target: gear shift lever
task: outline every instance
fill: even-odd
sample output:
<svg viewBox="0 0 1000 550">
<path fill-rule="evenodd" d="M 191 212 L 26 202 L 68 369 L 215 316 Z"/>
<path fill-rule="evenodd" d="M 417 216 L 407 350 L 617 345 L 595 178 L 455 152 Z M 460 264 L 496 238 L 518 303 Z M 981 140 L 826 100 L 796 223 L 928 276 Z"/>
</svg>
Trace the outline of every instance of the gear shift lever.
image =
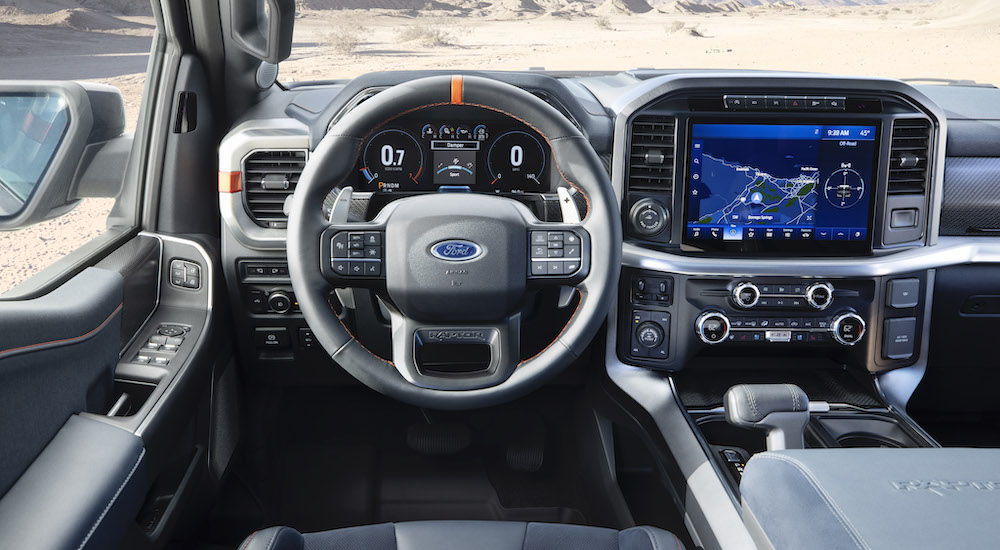
<svg viewBox="0 0 1000 550">
<path fill-rule="evenodd" d="M 796 449 L 804 448 L 804 430 L 810 416 L 810 404 L 807 396 L 798 386 L 791 384 L 741 384 L 732 387 L 725 393 L 724 404 L 726 419 L 733 426 L 765 430 L 767 450 Z"/>
</svg>

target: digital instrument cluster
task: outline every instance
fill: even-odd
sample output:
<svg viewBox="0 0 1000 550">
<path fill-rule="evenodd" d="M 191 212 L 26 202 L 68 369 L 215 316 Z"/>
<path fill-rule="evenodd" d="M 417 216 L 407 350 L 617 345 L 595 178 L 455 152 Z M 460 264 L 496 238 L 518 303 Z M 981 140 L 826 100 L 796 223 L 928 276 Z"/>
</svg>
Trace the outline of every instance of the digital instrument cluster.
<svg viewBox="0 0 1000 550">
<path fill-rule="evenodd" d="M 377 193 L 408 193 L 447 190 L 465 190 L 490 193 L 540 193 L 549 191 L 550 154 L 544 139 L 529 127 L 501 118 L 489 111 L 475 109 L 476 118 L 472 120 L 470 107 L 422 111 L 395 120 L 377 130 L 363 145 L 357 168 L 357 189 Z"/>
</svg>

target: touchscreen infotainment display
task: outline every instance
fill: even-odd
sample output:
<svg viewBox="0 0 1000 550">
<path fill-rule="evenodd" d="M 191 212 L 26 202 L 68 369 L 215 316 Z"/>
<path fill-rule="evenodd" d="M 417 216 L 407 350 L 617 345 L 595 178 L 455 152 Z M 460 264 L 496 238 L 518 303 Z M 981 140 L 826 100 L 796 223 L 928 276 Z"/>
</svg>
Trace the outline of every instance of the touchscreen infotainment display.
<svg viewBox="0 0 1000 550">
<path fill-rule="evenodd" d="M 832 252 L 870 250 L 870 222 L 876 165 L 877 127 L 873 125 L 695 123 L 691 125 L 684 243 L 705 250 L 778 252 L 817 251 Z"/>
</svg>

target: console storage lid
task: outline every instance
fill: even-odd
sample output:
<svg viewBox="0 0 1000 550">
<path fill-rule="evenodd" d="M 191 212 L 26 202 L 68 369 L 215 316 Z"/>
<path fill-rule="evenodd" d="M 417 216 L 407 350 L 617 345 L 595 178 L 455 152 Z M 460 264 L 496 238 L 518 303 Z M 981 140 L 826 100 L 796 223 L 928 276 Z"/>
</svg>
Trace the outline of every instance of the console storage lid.
<svg viewBox="0 0 1000 550">
<path fill-rule="evenodd" d="M 1000 510 L 1000 449 L 865 449 L 794 450 L 759 453 L 748 462 L 741 483 L 742 503 L 745 523 L 760 547 L 778 550 L 810 548 L 814 550 L 831 549 L 982 548 L 994 546 L 1000 535 L 1000 522 L 996 521 Z"/>
</svg>

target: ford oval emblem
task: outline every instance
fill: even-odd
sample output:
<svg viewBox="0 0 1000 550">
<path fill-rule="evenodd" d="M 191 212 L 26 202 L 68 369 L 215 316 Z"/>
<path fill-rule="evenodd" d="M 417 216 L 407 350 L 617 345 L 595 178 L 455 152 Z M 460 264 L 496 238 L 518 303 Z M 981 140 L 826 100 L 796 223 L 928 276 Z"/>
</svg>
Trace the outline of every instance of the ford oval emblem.
<svg viewBox="0 0 1000 550">
<path fill-rule="evenodd" d="M 478 257 L 483 254 L 483 249 L 477 244 L 473 242 L 464 240 L 446 240 L 435 244 L 431 247 L 430 251 L 433 256 L 442 260 L 449 261 L 461 261 L 470 260 Z"/>
</svg>

